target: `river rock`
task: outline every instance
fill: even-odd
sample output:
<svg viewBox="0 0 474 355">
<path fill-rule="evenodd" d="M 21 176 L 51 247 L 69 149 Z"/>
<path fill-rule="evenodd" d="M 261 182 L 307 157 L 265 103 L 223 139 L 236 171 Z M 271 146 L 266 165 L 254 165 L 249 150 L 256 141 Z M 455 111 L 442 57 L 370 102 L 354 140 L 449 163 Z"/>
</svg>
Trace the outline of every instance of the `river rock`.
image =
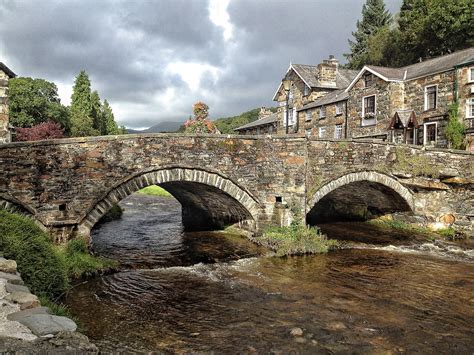
<svg viewBox="0 0 474 355">
<path fill-rule="evenodd" d="M 56 334 L 62 331 L 74 332 L 77 328 L 76 323 L 70 319 L 66 317 L 50 315 L 51 314 L 33 314 L 21 318 L 17 321 L 30 329 L 35 335 L 40 336 L 44 336 L 50 334 Z"/>
<path fill-rule="evenodd" d="M 19 275 L 7 273 L 0 271 L 0 279 L 4 279 L 8 281 L 8 283 L 22 285 L 24 284 L 23 281 Z"/>
<path fill-rule="evenodd" d="M 29 316 L 37 314 L 50 314 L 50 311 L 48 307 L 37 307 L 35 308 L 29 309 L 12 313 L 8 315 L 7 314 L 7 319 L 11 321 L 18 321 Z"/>
<path fill-rule="evenodd" d="M 5 297 L 4 299 L 20 305 L 20 310 L 24 310 L 26 309 L 38 307 L 40 304 L 38 298 L 34 295 L 30 293 L 24 292 L 13 292 Z"/>
<path fill-rule="evenodd" d="M 12 260 L 9 260 L 2 257 L 0 257 L 0 271 L 7 273 L 15 274 L 17 270 L 17 265 L 16 261 Z"/>
<path fill-rule="evenodd" d="M 301 328 L 297 327 L 291 329 L 290 333 L 292 336 L 299 337 L 303 335 L 303 330 Z"/>
<path fill-rule="evenodd" d="M 5 287 L 6 287 L 6 291 L 9 293 L 19 292 L 30 293 L 30 292 L 29 288 L 23 285 L 19 285 L 15 284 L 7 283 Z"/>
</svg>

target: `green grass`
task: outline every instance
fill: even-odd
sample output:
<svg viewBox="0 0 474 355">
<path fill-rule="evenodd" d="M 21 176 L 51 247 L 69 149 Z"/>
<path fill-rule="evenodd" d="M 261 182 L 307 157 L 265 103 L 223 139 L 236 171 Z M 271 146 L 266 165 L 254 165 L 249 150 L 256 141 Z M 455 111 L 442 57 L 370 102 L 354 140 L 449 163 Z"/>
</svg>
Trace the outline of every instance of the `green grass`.
<svg viewBox="0 0 474 355">
<path fill-rule="evenodd" d="M 262 236 L 258 238 L 259 243 L 270 248 L 276 252 L 277 256 L 301 255 L 308 254 L 326 253 L 332 248 L 337 247 L 338 241 L 327 239 L 325 235 L 321 234 L 320 230 L 315 227 L 309 227 L 298 223 L 294 223 L 287 227 L 271 227 L 266 229 Z"/>
<path fill-rule="evenodd" d="M 138 193 L 147 195 L 154 196 L 171 197 L 172 195 L 167 191 L 159 186 L 155 185 L 151 185 L 149 186 L 144 188 L 138 191 Z"/>
<path fill-rule="evenodd" d="M 45 302 L 59 299 L 70 287 L 70 281 L 84 276 L 88 276 L 109 270 L 117 266 L 116 262 L 89 254 L 87 243 L 84 239 L 79 238 L 68 242 L 67 244 L 58 246 L 53 244 L 52 240 L 48 234 L 40 229 L 31 218 L 0 210 L 0 250 L 5 258 L 16 259 L 18 270 L 21 274 L 23 280 L 33 293 L 40 297 Z M 56 309 L 51 308 L 53 312 L 60 312 L 60 307 Z"/>
</svg>

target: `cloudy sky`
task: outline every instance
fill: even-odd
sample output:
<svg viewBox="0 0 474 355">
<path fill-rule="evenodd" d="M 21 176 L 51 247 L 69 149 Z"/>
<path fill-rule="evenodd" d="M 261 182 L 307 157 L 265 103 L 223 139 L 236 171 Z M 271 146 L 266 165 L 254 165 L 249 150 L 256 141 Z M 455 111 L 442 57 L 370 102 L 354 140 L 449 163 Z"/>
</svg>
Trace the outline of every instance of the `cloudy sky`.
<svg viewBox="0 0 474 355">
<path fill-rule="evenodd" d="M 347 40 L 354 28 L 365 0 L 309 0 L 305 1 L 235 0 L 176 0 L 134 1 L 126 0 L 30 1 L 0 0 L 0 60 L 19 75 L 41 78 L 57 83 L 63 104 L 69 104 L 74 78 L 82 68 L 89 74 L 94 89 L 111 103 L 118 122 L 132 128 L 145 128 L 163 121 L 184 121 L 191 113 L 192 104 L 199 100 L 209 104 L 211 118 L 235 115 L 253 108 L 273 105 L 271 99 L 290 62 L 315 65 L 332 53 L 343 62 L 342 54 L 348 51 Z M 384 0 L 392 13 L 398 11 L 402 0 Z"/>
</svg>

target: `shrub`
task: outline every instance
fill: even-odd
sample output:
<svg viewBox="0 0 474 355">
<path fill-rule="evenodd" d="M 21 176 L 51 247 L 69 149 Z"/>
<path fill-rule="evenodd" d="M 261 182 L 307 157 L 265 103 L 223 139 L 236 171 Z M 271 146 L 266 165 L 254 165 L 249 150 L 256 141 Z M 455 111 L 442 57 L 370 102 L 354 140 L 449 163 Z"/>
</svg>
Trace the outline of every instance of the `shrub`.
<svg viewBox="0 0 474 355">
<path fill-rule="evenodd" d="M 16 128 L 16 141 L 32 141 L 52 139 L 57 139 L 64 138 L 64 129 L 57 123 L 52 121 L 48 121 L 36 125 L 29 128 Z"/>
<path fill-rule="evenodd" d="M 455 149 L 463 149 L 465 135 L 466 129 L 465 125 L 461 122 L 458 116 L 458 111 L 459 107 L 458 103 L 454 103 L 449 106 L 448 113 L 449 118 L 448 123 L 446 127 L 445 133 L 451 147 Z"/>
<path fill-rule="evenodd" d="M 28 218 L 0 210 L 0 249 L 2 249 L 5 257 L 16 260 L 18 266 L 18 270 L 21 274 L 24 281 L 30 288 L 33 293 L 50 297 L 56 297 L 63 293 L 69 286 L 64 260 L 55 250 L 48 235 L 37 226 L 34 221 Z"/>
<path fill-rule="evenodd" d="M 294 221 L 289 227 L 271 227 L 266 230 L 262 237 L 258 238 L 258 241 L 276 252 L 277 256 L 300 255 L 309 254 L 324 253 L 328 252 L 331 248 L 338 245 L 337 241 L 327 239 L 325 235 L 321 234 L 320 230 L 316 227 L 310 227 Z"/>
<path fill-rule="evenodd" d="M 167 191 L 159 186 L 155 185 L 151 185 L 149 186 L 144 188 L 138 191 L 138 193 L 143 194 L 154 196 L 171 197 L 172 195 Z"/>
</svg>

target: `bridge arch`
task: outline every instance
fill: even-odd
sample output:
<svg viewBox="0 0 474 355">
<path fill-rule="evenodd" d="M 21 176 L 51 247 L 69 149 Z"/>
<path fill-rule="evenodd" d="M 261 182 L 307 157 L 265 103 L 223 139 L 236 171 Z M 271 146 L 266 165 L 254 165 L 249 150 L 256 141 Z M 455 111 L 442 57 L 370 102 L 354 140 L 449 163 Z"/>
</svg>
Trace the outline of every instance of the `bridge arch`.
<svg viewBox="0 0 474 355">
<path fill-rule="evenodd" d="M 317 190 L 313 196 L 307 202 L 307 220 L 309 224 L 321 223 L 325 218 L 331 220 L 331 213 L 340 213 L 343 218 L 345 210 L 347 212 L 346 217 L 349 218 L 349 210 L 355 211 L 357 207 L 363 208 L 356 213 L 363 212 L 364 205 L 366 210 L 375 214 L 381 214 L 400 211 L 414 211 L 415 207 L 413 193 L 394 178 L 385 174 L 373 171 L 363 171 L 359 172 L 355 172 L 344 175 L 326 184 Z"/>
<path fill-rule="evenodd" d="M 173 167 L 154 170 L 141 173 L 116 186 L 96 202 L 93 207 L 89 209 L 78 225 L 78 234 L 89 235 L 92 228 L 107 212 L 114 204 L 119 202 L 126 197 L 143 188 L 152 185 L 158 185 L 164 188 L 174 196 L 182 205 L 183 222 L 185 229 L 194 230 L 202 230 L 207 225 L 217 229 L 229 224 L 240 223 L 243 227 L 251 230 L 255 229 L 259 209 L 257 201 L 249 193 L 229 179 L 219 174 L 198 169 Z"/>
</svg>

